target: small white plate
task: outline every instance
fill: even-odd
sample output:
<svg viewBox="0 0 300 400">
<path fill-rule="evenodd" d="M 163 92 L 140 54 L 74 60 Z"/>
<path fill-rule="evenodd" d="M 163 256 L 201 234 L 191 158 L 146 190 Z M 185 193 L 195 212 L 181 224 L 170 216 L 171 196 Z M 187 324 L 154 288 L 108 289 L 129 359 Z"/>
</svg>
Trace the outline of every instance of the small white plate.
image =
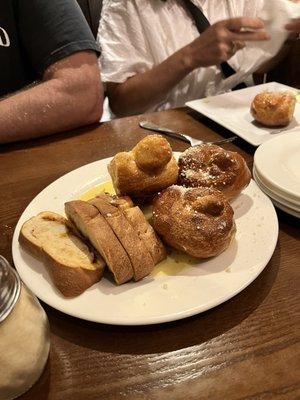
<svg viewBox="0 0 300 400">
<path fill-rule="evenodd" d="M 296 218 L 300 219 L 300 213 L 288 207 L 287 207 L 281 203 L 276 201 L 277 200 L 272 199 L 272 201 L 275 206 L 276 207 L 288 214 Z"/>
<path fill-rule="evenodd" d="M 237 228 L 236 239 L 226 251 L 217 257 L 202 261 L 197 264 L 184 265 L 179 268 L 175 263 L 174 268 L 165 270 L 158 265 L 152 275 L 137 283 L 131 282 L 118 286 L 105 278 L 75 299 L 65 299 L 54 287 L 43 264 L 32 257 L 22 249 L 18 242 L 20 228 L 26 220 L 40 212 L 46 210 L 63 213 L 64 202 L 79 197 L 86 191 L 96 185 L 109 180 L 107 165 L 110 159 L 105 159 L 86 165 L 67 174 L 50 185 L 34 198 L 20 218 L 14 233 L 12 248 L 14 263 L 23 281 L 42 301 L 67 314 L 80 318 L 96 322 L 120 325 L 142 325 L 160 323 L 181 319 L 210 309 L 226 301 L 247 287 L 262 271 L 268 263 L 274 251 L 278 236 L 278 222 L 275 210 L 270 200 L 258 187 L 253 180 L 247 188 L 233 203 Z"/>
<path fill-rule="evenodd" d="M 294 118 L 288 127 L 280 128 L 268 128 L 258 124 L 254 120 L 250 112 L 250 108 L 252 101 L 257 94 L 263 91 L 290 91 L 294 93 L 299 93 L 297 89 L 275 82 L 271 82 L 264 84 L 251 87 L 215 96 L 192 101 L 186 103 L 187 106 L 197 111 L 230 130 L 254 146 L 258 146 L 273 137 L 286 134 L 287 132 L 296 131 L 300 133 L 300 104 L 296 103 Z"/>
<path fill-rule="evenodd" d="M 285 136 L 277 137 L 259 147 L 256 151 L 254 157 L 254 165 L 259 176 L 263 178 L 264 182 L 268 182 L 268 186 L 277 191 L 285 195 L 285 197 L 295 201 L 300 205 L 300 132 L 287 134 Z"/>
<path fill-rule="evenodd" d="M 276 207 L 279 208 L 287 213 L 292 215 L 298 218 L 300 218 L 300 207 L 298 207 L 293 204 L 289 203 L 285 200 L 277 196 L 266 187 L 261 181 L 257 175 L 257 174 L 254 168 L 253 171 L 253 176 L 255 181 L 258 186 L 265 194 L 271 198 L 271 200 Z"/>
</svg>

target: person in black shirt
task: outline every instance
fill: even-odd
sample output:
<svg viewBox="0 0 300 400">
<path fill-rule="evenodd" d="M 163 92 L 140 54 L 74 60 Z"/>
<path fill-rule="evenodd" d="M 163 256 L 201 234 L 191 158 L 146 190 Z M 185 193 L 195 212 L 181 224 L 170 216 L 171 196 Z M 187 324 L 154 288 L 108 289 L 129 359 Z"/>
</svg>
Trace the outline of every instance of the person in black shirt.
<svg viewBox="0 0 300 400">
<path fill-rule="evenodd" d="M 69 129 L 99 121 L 102 115 L 103 93 L 97 58 L 99 49 L 79 7 L 74 0 L 1 0 L 0 5 L 0 143 L 29 139 Z"/>
</svg>

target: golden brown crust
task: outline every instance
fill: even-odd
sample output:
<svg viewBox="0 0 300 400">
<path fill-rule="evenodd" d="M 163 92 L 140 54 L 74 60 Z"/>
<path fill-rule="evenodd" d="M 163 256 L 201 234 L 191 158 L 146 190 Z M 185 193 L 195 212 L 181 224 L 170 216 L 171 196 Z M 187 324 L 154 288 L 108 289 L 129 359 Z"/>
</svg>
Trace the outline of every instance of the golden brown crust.
<svg viewBox="0 0 300 400">
<path fill-rule="evenodd" d="M 139 207 L 134 207 L 128 209 L 124 211 L 125 216 L 130 222 L 133 226 L 137 232 L 140 238 L 144 243 L 150 253 L 155 265 L 162 261 L 167 257 L 166 250 L 163 244 L 157 235 L 152 227 L 146 219 L 143 213 Z"/>
<path fill-rule="evenodd" d="M 150 253 L 144 243 L 140 238 L 136 230 L 128 220 L 120 208 L 116 207 L 111 204 L 111 196 L 104 194 L 102 194 L 89 201 L 92 204 L 96 207 L 112 229 L 127 253 L 132 265 L 134 273 L 134 280 L 137 281 L 150 274 L 155 265 Z"/>
<path fill-rule="evenodd" d="M 251 173 L 243 157 L 237 153 L 226 150 L 218 146 L 209 144 L 200 145 L 188 148 L 179 158 L 178 164 L 179 168 L 178 184 L 187 187 L 210 187 L 221 191 L 228 200 L 235 198 L 249 183 L 251 179 Z"/>
<path fill-rule="evenodd" d="M 45 248 L 44 251 L 44 262 L 48 269 L 50 275 L 55 285 L 60 292 L 66 297 L 73 297 L 77 296 L 81 294 L 88 288 L 97 282 L 102 278 L 104 271 L 104 263 L 102 268 L 91 270 L 81 268 L 77 268 L 67 267 L 61 263 Z"/>
<path fill-rule="evenodd" d="M 209 188 L 186 188 L 179 186 L 172 186 L 166 189 L 155 198 L 153 206 L 153 218 L 154 228 L 169 245 L 192 256 L 200 258 L 206 258 L 218 255 L 226 249 L 230 244 L 235 234 L 235 224 L 233 218 L 233 210 L 220 191 Z"/>
<path fill-rule="evenodd" d="M 43 253 L 42 249 L 37 243 L 37 242 L 30 240 L 29 239 L 22 230 L 22 228 L 21 228 L 18 239 L 19 243 L 24 250 L 26 251 L 35 258 L 41 261 L 43 257 Z M 33 220 L 34 217 L 29 220 Z"/>
<path fill-rule="evenodd" d="M 100 280 L 103 275 L 105 264 L 102 258 L 96 253 L 91 251 L 81 238 L 75 234 L 73 228 L 65 218 L 53 212 L 42 212 L 24 223 L 20 231 L 19 238 L 19 242 L 24 249 L 36 258 L 44 263 L 56 288 L 66 297 L 74 297 L 79 295 L 92 285 Z M 77 245 L 86 255 L 86 260 L 81 260 L 78 258 L 80 253 L 77 253 Z M 70 254 L 67 260 L 65 254 Z M 54 229 L 58 226 L 58 230 Z"/>
<path fill-rule="evenodd" d="M 296 97 L 292 93 L 286 92 L 263 92 L 256 95 L 251 105 L 251 113 L 255 120 L 264 125 L 272 127 L 275 126 L 286 126 L 290 123 L 293 118 L 296 102 Z"/>
<path fill-rule="evenodd" d="M 66 214 L 72 221 L 83 235 L 90 240 L 90 241 L 103 257 L 112 273 L 117 284 L 121 284 L 130 280 L 133 276 L 133 268 L 130 260 L 122 245 L 109 224 L 96 207 L 88 202 L 77 200 L 65 203 L 65 210 Z"/>
<path fill-rule="evenodd" d="M 132 196 L 136 200 L 151 200 L 156 193 L 169 186 L 176 183 L 178 175 L 178 168 L 176 160 L 172 155 L 172 151 L 168 142 L 162 137 L 158 135 L 150 135 L 140 141 L 132 151 L 117 153 L 108 166 L 108 170 L 110 174 L 117 194 Z"/>
</svg>

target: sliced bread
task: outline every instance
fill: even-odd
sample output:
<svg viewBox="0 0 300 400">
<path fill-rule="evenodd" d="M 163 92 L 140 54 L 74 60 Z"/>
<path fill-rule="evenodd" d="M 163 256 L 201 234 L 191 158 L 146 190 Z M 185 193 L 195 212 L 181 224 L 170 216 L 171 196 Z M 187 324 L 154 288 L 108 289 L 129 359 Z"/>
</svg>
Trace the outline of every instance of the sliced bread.
<svg viewBox="0 0 300 400">
<path fill-rule="evenodd" d="M 75 232 L 68 220 L 58 214 L 51 212 L 42 212 L 24 223 L 19 234 L 19 242 L 29 253 L 44 262 L 55 285 L 60 292 L 66 297 L 74 297 L 79 295 L 95 283 L 101 279 L 105 267 L 105 263 L 101 256 L 90 249 L 87 245 Z"/>
<path fill-rule="evenodd" d="M 135 228 L 126 217 L 121 209 L 113 205 L 112 202 L 111 196 L 106 194 L 102 194 L 89 201 L 89 203 L 96 207 L 112 229 L 124 248 L 128 255 L 132 264 L 134 273 L 134 280 L 137 281 L 150 274 L 155 265 L 152 257 L 143 240 L 141 240 Z"/>
<path fill-rule="evenodd" d="M 88 202 L 78 200 L 65 203 L 65 212 L 69 219 L 74 223 L 77 228 L 85 237 L 89 239 L 92 244 L 104 258 L 110 270 L 113 274 L 117 284 L 121 284 L 130 280 L 133 276 L 133 268 L 128 255 L 111 227 L 96 207 Z"/>
<path fill-rule="evenodd" d="M 143 213 L 140 208 L 136 206 L 136 207 L 129 208 L 124 211 L 125 216 L 130 222 L 136 231 L 139 237 L 144 243 L 150 253 L 155 265 L 162 261 L 167 257 L 166 250 L 163 244 L 159 238 L 156 234 L 153 228 L 146 219 Z"/>
</svg>

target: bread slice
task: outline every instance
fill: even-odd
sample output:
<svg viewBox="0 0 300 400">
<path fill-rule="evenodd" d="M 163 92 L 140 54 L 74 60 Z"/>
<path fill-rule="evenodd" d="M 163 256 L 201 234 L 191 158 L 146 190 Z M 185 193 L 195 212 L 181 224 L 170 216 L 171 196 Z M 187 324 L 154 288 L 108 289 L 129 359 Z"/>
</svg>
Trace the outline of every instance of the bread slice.
<svg viewBox="0 0 300 400">
<path fill-rule="evenodd" d="M 130 280 L 133 276 L 133 268 L 128 255 L 112 229 L 104 217 L 100 213 L 98 209 L 88 202 L 78 200 L 65 203 L 65 211 L 67 216 L 75 225 L 80 232 L 88 239 L 104 258 L 109 268 L 113 274 L 117 284 L 121 284 Z"/>
<path fill-rule="evenodd" d="M 51 212 L 42 212 L 24 223 L 19 234 L 19 243 L 31 254 L 44 262 L 55 285 L 60 292 L 66 297 L 74 297 L 79 295 L 95 283 L 101 279 L 105 266 L 104 260 L 95 252 L 93 252 L 75 232 L 69 222 L 63 217 L 58 214 Z"/>
<path fill-rule="evenodd" d="M 140 208 L 136 206 L 136 207 L 125 209 L 124 213 L 126 217 L 130 222 L 136 231 L 139 237 L 144 243 L 150 253 L 155 265 L 162 261 L 167 257 L 166 250 L 163 244 L 159 238 L 156 234 L 153 228 L 146 219 L 143 213 Z"/>
<path fill-rule="evenodd" d="M 135 229 L 125 216 L 122 210 L 112 204 L 112 197 L 106 194 L 102 194 L 89 201 L 89 203 L 96 207 L 112 229 L 127 253 L 133 266 L 134 280 L 137 281 L 150 274 L 155 265 L 152 257 L 146 246 L 137 233 Z"/>
<path fill-rule="evenodd" d="M 122 210 L 128 209 L 129 208 L 134 207 L 134 205 L 130 197 L 128 196 L 120 196 L 113 195 L 115 196 L 111 196 L 110 204 L 115 206 Z M 106 193 L 105 195 L 107 195 Z"/>
</svg>

